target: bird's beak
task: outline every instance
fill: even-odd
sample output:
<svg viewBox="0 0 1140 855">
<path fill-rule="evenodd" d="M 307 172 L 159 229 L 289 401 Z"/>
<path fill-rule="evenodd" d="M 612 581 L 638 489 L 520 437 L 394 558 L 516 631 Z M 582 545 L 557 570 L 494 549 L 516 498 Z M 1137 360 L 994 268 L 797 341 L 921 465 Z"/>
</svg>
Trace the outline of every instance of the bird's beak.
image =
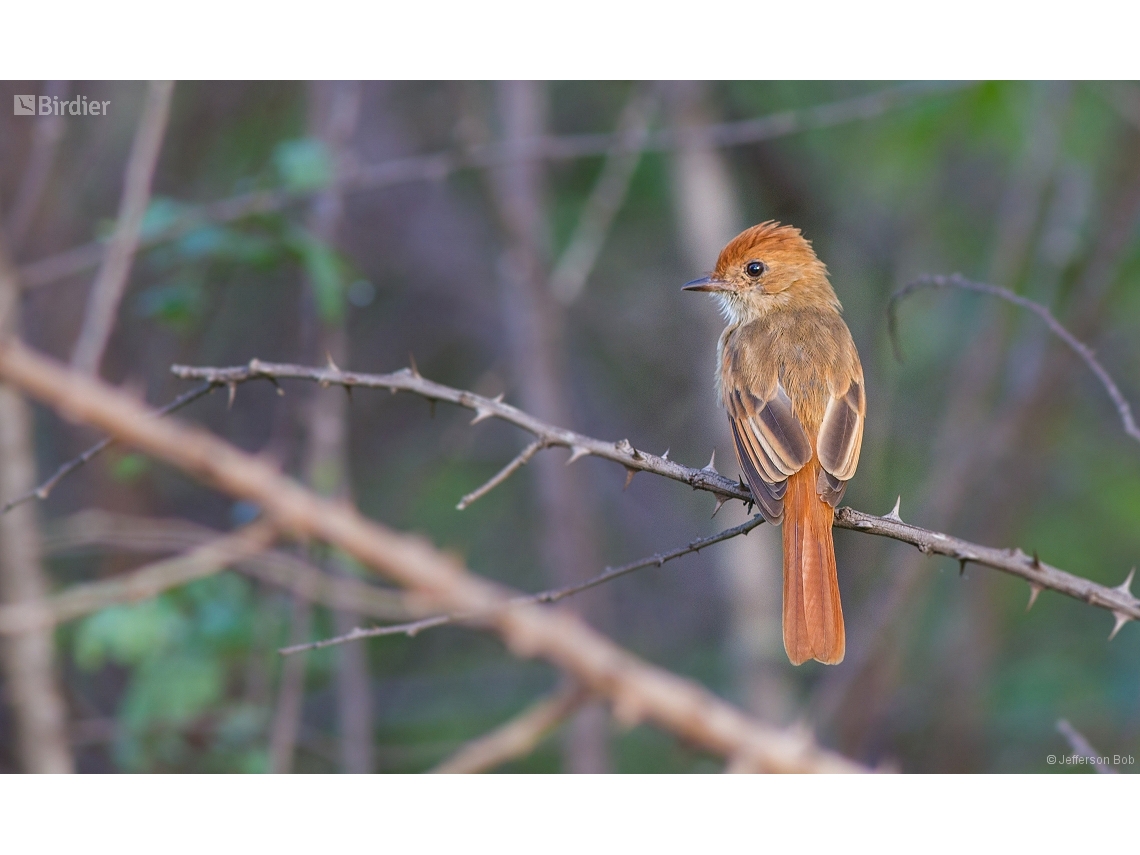
<svg viewBox="0 0 1140 855">
<path fill-rule="evenodd" d="M 705 292 L 710 292 L 729 291 L 734 290 L 728 282 L 710 277 L 703 277 L 689 282 L 683 286 L 682 290 Z"/>
</svg>

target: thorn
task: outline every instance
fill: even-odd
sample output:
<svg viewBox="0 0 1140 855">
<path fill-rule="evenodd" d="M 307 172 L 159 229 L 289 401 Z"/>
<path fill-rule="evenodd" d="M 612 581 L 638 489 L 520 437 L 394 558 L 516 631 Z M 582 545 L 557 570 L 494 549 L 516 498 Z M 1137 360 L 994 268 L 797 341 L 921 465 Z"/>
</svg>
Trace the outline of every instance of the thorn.
<svg viewBox="0 0 1140 855">
<path fill-rule="evenodd" d="M 715 449 L 714 449 L 710 458 L 709 463 L 700 471 L 708 471 L 714 473 L 719 474 L 715 467 Z"/>
<path fill-rule="evenodd" d="M 1132 620 L 1132 617 L 1123 612 L 1113 610 L 1112 613 L 1115 619 L 1115 624 L 1109 636 L 1108 640 L 1111 641 L 1119 631 L 1128 621 Z"/>
<path fill-rule="evenodd" d="M 897 498 L 894 506 L 891 511 L 886 514 L 884 518 L 902 523 L 903 522 L 900 515 L 901 497 L 901 493 Z"/>
<path fill-rule="evenodd" d="M 1032 556 L 1032 566 L 1036 569 L 1040 569 L 1041 565 L 1037 550 L 1035 548 Z"/>
<path fill-rule="evenodd" d="M 751 500 L 746 503 L 746 513 L 751 515 L 754 504 Z"/>
<path fill-rule="evenodd" d="M 501 392 L 492 399 L 492 401 L 498 404 L 503 402 L 505 393 Z"/>
<path fill-rule="evenodd" d="M 723 505 L 726 503 L 727 499 L 723 496 L 717 495 L 716 498 L 716 503 L 711 517 L 715 517 Z"/>
<path fill-rule="evenodd" d="M 960 566 L 959 575 L 961 578 L 964 574 L 968 561 L 968 560 L 964 558 L 960 558 L 959 561 Z"/>
<path fill-rule="evenodd" d="M 284 389 L 280 385 L 277 379 L 271 375 L 267 377 L 272 384 L 275 388 L 277 395 L 283 397 L 285 394 Z"/>
<path fill-rule="evenodd" d="M 348 399 L 351 404 L 352 401 L 352 386 L 346 383 L 342 385 L 346 393 Z"/>
<path fill-rule="evenodd" d="M 326 350 L 326 356 L 327 364 L 328 368 L 338 373 L 341 373 L 341 370 L 336 364 L 332 357 L 330 352 Z"/>
<path fill-rule="evenodd" d="M 569 465 L 581 458 L 591 453 L 588 449 L 578 446 L 571 446 L 571 454 L 565 465 Z"/>
<path fill-rule="evenodd" d="M 232 409 L 233 404 L 236 396 L 236 391 L 237 385 L 234 381 L 227 384 L 228 390 L 228 397 L 227 410 Z"/>
<path fill-rule="evenodd" d="M 626 467 L 627 471 L 627 475 L 624 483 L 623 490 L 624 492 L 628 488 L 638 470 L 631 467 Z"/>
<path fill-rule="evenodd" d="M 413 376 L 418 379 L 423 379 L 419 371 L 413 354 L 409 352 L 410 371 Z"/>
<path fill-rule="evenodd" d="M 474 425 L 490 417 L 494 414 L 488 409 L 476 407 L 476 414 L 469 424 Z"/>
<path fill-rule="evenodd" d="M 1130 589 L 1131 583 L 1135 575 L 1136 569 L 1134 566 L 1122 584 L 1113 589 L 1130 596 L 1133 596 Z"/>
<path fill-rule="evenodd" d="M 1035 603 L 1037 598 L 1043 589 L 1043 587 L 1036 584 L 1030 583 L 1030 596 L 1025 611 L 1027 612 L 1032 608 Z"/>
<path fill-rule="evenodd" d="M 668 460 L 668 457 L 670 450 L 668 447 L 662 455 L 661 454 L 661 459 L 664 460 Z"/>
</svg>

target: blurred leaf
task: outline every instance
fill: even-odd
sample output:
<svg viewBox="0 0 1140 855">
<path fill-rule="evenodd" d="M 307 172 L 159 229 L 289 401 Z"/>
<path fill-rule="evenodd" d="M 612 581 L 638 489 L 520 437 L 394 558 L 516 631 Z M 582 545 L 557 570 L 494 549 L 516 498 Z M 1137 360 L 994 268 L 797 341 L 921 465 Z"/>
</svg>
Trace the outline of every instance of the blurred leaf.
<svg viewBox="0 0 1140 855">
<path fill-rule="evenodd" d="M 326 148 L 320 141 L 310 138 L 286 141 L 277 145 L 273 153 L 273 162 L 285 187 L 293 192 L 304 192 L 316 190 L 328 185 L 331 181 L 333 174 L 332 164 Z"/>
<path fill-rule="evenodd" d="M 224 683 L 222 665 L 212 656 L 189 652 L 153 658 L 135 672 L 122 709 L 125 723 L 130 727 L 138 727 L 144 724 L 180 725 L 191 721 L 221 697 Z"/>
<path fill-rule="evenodd" d="M 181 218 L 191 208 L 186 203 L 167 197 L 156 196 L 151 199 L 143 218 L 141 236 L 145 240 L 163 232 Z"/>
<path fill-rule="evenodd" d="M 85 670 L 95 670 L 108 659 L 122 665 L 135 665 L 159 653 L 176 638 L 184 636 L 188 629 L 187 621 L 166 598 L 159 598 L 137 605 L 116 606 L 97 613 L 83 620 L 75 635 L 75 656 L 77 664 Z"/>
<path fill-rule="evenodd" d="M 139 316 L 156 320 L 179 329 L 183 329 L 200 316 L 205 304 L 205 296 L 201 282 L 189 272 L 180 275 L 175 281 L 153 286 L 142 291 L 135 299 L 135 310 Z"/>
<path fill-rule="evenodd" d="M 311 285 L 319 316 L 324 323 L 336 323 L 343 317 L 345 309 L 345 296 L 349 279 L 347 266 L 332 247 L 309 232 L 298 230 L 291 235 L 290 244 L 300 258 Z"/>
<path fill-rule="evenodd" d="M 143 455 L 135 453 L 129 453 L 122 456 L 111 465 L 111 475 L 116 481 L 127 483 L 135 480 L 145 473 L 150 467 L 150 460 Z"/>
</svg>

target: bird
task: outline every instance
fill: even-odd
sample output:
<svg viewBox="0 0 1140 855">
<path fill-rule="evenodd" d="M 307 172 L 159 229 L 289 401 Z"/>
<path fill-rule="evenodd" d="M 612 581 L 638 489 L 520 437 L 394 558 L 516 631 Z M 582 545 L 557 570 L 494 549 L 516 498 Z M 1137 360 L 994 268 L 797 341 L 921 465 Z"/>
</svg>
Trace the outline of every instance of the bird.
<svg viewBox="0 0 1140 855">
<path fill-rule="evenodd" d="M 783 526 L 783 641 L 789 660 L 796 666 L 810 659 L 837 665 L 845 656 L 845 633 L 832 534 L 834 512 L 859 462 L 866 408 L 864 377 L 858 353 L 826 268 L 799 229 L 770 220 L 744 230 L 723 248 L 710 275 L 687 283 L 682 290 L 712 293 L 718 300 L 727 324 L 717 344 L 715 379 L 717 396 L 728 416 L 737 456 L 757 509 L 769 523 Z"/>
</svg>

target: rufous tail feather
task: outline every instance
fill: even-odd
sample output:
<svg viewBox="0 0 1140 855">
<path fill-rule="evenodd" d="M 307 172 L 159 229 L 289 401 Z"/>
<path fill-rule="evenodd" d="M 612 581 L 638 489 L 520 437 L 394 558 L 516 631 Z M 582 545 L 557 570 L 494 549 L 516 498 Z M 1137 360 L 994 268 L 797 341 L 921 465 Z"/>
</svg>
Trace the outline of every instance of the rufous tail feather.
<svg viewBox="0 0 1140 855">
<path fill-rule="evenodd" d="M 783 636 L 786 651 L 792 663 L 798 665 L 813 658 L 827 664 L 837 664 L 843 660 L 845 651 L 845 634 L 832 535 L 834 508 L 819 498 L 816 489 L 818 463 L 814 461 L 790 477 L 785 498 L 783 530 Z"/>
</svg>

